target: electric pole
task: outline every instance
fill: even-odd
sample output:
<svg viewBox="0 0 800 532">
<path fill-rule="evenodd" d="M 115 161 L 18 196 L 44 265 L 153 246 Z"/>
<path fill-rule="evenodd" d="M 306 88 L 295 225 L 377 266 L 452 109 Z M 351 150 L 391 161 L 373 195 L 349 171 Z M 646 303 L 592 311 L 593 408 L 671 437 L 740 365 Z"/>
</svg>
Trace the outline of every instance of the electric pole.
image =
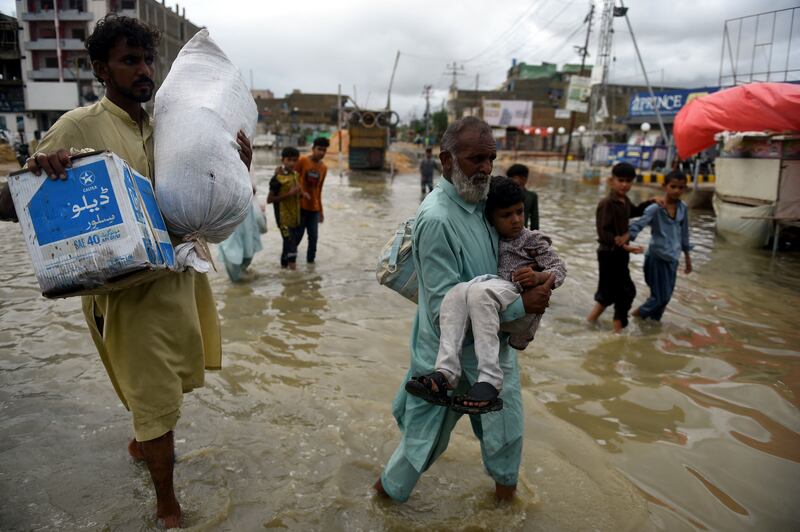
<svg viewBox="0 0 800 532">
<path fill-rule="evenodd" d="M 591 31 L 595 6 L 593 0 L 590 3 L 590 10 L 584 22 L 588 22 L 585 42 L 583 47 L 577 47 L 579 52 L 581 53 L 581 59 L 580 76 L 585 76 L 584 68 L 585 69 L 586 56 L 588 55 L 588 47 Z M 575 125 L 576 117 L 575 111 L 570 111 L 570 123 L 566 148 L 563 161 L 562 172 L 566 173 L 567 164 L 572 141 L 572 136 Z"/>
<path fill-rule="evenodd" d="M 616 15 L 616 10 L 614 6 L 614 0 L 603 0 L 603 4 L 599 34 L 597 58 L 594 65 L 592 75 L 593 82 L 599 81 L 599 83 L 593 83 L 589 111 L 589 126 L 591 138 L 594 139 L 594 134 L 597 123 L 605 122 L 608 115 L 606 100 L 607 87 L 609 71 L 612 59 L 613 27 L 613 20 Z"/>
<path fill-rule="evenodd" d="M 463 75 L 464 75 L 464 65 L 458 65 L 454 60 L 454 62 L 446 66 L 446 73 L 451 75 L 452 79 L 450 87 L 450 90 L 453 91 L 457 90 L 457 77 Z"/>
<path fill-rule="evenodd" d="M 432 85 L 425 85 L 423 89 L 423 93 L 425 97 L 426 105 L 424 114 L 425 128 L 425 145 L 427 146 L 428 141 L 430 134 L 430 123 L 431 119 L 430 108 L 430 94 L 433 87 Z"/>
</svg>

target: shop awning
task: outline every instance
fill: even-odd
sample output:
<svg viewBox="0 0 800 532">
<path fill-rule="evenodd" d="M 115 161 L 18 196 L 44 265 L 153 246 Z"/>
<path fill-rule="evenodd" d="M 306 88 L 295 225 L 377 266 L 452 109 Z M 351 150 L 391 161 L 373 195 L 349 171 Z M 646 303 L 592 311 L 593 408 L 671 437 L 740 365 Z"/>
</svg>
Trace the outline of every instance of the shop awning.
<svg viewBox="0 0 800 532">
<path fill-rule="evenodd" d="M 791 83 L 755 83 L 719 91 L 709 95 L 694 99 L 684 106 L 675 118 L 673 127 L 675 143 L 680 157 L 687 158 L 715 144 L 715 134 L 725 131 L 772 131 L 776 132 L 791 131 L 800 131 L 800 85 Z"/>
</svg>

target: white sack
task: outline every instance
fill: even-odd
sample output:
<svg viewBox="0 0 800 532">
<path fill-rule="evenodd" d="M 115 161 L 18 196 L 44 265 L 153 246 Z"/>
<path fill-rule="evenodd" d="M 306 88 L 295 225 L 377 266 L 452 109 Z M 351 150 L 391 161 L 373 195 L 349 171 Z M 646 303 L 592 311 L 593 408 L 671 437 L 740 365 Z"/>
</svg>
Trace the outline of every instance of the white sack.
<svg viewBox="0 0 800 532">
<path fill-rule="evenodd" d="M 207 30 L 203 28 L 182 48 L 155 98 L 154 122 L 155 164 L 155 188 L 158 202 L 170 232 L 187 242 L 176 247 L 176 267 L 192 266 L 199 271 L 208 271 L 208 244 L 224 241 L 248 214 L 252 195 L 251 180 L 247 169 L 240 159 L 236 137 L 240 129 L 252 140 L 257 116 L 256 105 L 241 74 L 210 37 Z"/>
</svg>

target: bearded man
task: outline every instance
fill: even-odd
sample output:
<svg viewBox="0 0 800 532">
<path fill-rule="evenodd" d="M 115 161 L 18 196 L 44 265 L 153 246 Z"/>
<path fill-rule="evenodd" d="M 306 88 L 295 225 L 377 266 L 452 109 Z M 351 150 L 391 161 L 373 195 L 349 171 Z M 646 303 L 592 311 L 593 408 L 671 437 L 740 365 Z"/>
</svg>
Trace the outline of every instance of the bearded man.
<svg viewBox="0 0 800 532">
<path fill-rule="evenodd" d="M 499 241 L 497 233 L 484 217 L 484 201 L 488 193 L 496 149 L 490 126 L 475 117 L 467 117 L 451 124 L 442 138 L 440 157 L 444 177 L 418 208 L 413 236 L 413 256 L 419 284 L 418 307 L 412 331 L 410 369 L 403 383 L 415 376 L 433 373 L 440 340 L 439 317 L 440 307 L 445 294 L 455 285 L 485 274 L 497 274 Z M 393 414 L 402 433 L 401 440 L 374 487 L 379 494 L 400 502 L 407 500 L 419 478 L 446 449 L 451 431 L 462 414 L 411 395 L 401 387 L 393 403 Z M 473 432 L 480 441 L 485 468 L 494 480 L 498 499 L 511 499 L 516 489 L 522 448 L 523 424 L 522 406 L 516 352 L 508 346 L 506 333 L 501 333 L 499 358 L 504 377 L 501 394 L 504 410 L 484 416 L 470 415 Z M 542 286 L 525 292 L 501 313 L 501 322 L 512 321 L 529 313 L 543 313 L 549 301 L 551 288 Z M 453 394 L 463 394 L 476 381 L 478 372 L 472 334 L 467 334 L 462 351 L 462 379 Z"/>
</svg>

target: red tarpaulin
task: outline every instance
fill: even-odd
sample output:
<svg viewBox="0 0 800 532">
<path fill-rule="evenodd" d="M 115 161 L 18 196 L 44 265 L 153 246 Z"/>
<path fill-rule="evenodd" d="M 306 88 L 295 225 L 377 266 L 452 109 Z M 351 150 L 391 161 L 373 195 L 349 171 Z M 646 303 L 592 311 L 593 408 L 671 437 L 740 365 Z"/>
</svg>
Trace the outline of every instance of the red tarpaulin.
<svg viewBox="0 0 800 532">
<path fill-rule="evenodd" d="M 773 131 L 777 132 L 790 131 L 800 131 L 800 84 L 780 83 L 754 83 L 720 91 L 712 94 L 694 99 L 684 106 L 675 117 L 673 129 L 675 142 L 679 156 L 683 159 L 691 156 L 713 145 L 715 134 L 725 131 Z"/>
</svg>

